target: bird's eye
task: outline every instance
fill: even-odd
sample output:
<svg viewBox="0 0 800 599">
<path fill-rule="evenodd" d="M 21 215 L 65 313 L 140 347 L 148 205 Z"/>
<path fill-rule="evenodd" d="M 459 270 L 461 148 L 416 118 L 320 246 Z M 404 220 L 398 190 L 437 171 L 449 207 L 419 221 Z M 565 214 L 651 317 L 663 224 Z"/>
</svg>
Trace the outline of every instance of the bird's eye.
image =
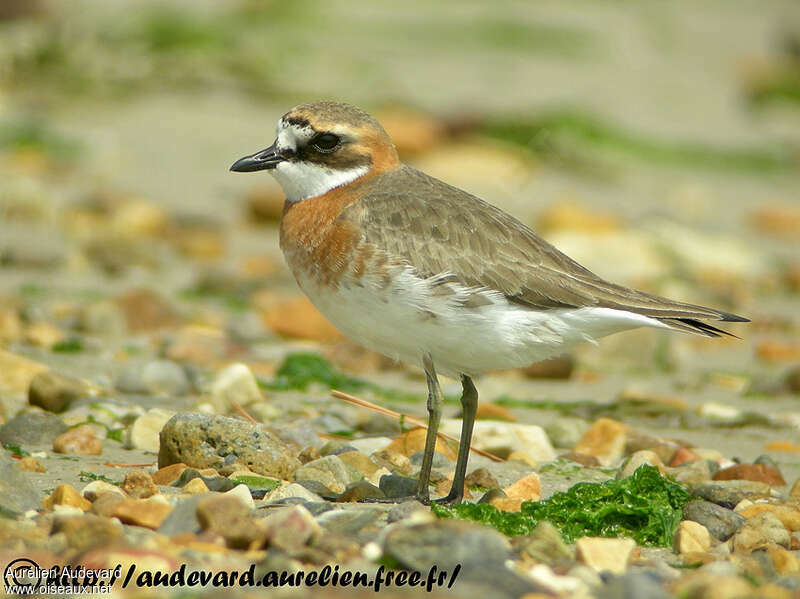
<svg viewBox="0 0 800 599">
<path fill-rule="evenodd" d="M 331 152 L 339 145 L 340 141 L 339 137 L 333 134 L 325 133 L 317 136 L 312 140 L 312 144 L 317 151 L 324 152 Z"/>
</svg>

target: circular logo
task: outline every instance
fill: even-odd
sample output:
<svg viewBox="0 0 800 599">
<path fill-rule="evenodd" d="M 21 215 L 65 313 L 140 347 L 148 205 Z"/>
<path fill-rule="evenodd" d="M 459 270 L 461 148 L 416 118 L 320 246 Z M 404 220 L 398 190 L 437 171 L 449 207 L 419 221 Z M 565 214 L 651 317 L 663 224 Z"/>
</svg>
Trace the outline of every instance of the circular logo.
<svg viewBox="0 0 800 599">
<path fill-rule="evenodd" d="M 29 587 L 38 586 L 41 582 L 42 572 L 37 563 L 30 559 L 26 558 L 18 558 L 7 564 L 4 571 L 4 581 L 7 586 Z"/>
</svg>

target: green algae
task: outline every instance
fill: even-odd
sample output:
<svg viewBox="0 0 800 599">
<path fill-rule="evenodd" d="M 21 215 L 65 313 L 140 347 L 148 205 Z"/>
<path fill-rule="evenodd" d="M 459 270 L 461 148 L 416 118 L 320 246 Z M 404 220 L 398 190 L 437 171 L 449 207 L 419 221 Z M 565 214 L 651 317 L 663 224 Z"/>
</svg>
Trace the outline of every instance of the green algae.
<svg viewBox="0 0 800 599">
<path fill-rule="evenodd" d="M 509 536 L 529 535 L 540 521 L 549 521 L 558 529 L 566 541 L 570 543 L 583 536 L 612 537 L 631 537 L 641 546 L 671 546 L 675 531 L 680 521 L 683 507 L 689 501 L 689 494 L 683 488 L 661 476 L 656 468 L 644 464 L 627 478 L 599 483 L 578 483 L 565 492 L 557 493 L 542 502 L 523 502 L 520 512 L 503 512 L 488 504 L 463 504 L 451 507 L 433 505 L 432 509 L 438 517 L 470 520 L 488 525 Z"/>
<path fill-rule="evenodd" d="M 297 390 L 306 391 L 311 384 L 320 384 L 329 388 L 351 393 L 368 391 L 388 400 L 398 402 L 418 402 L 422 399 L 421 395 L 384 387 L 343 373 L 338 370 L 325 358 L 315 353 L 295 352 L 287 355 L 276 373 L 275 378 L 271 381 L 258 381 L 261 387 L 268 390 L 279 391 Z M 444 396 L 444 402 L 457 402 L 458 398 L 451 396 Z"/>
<path fill-rule="evenodd" d="M 273 490 L 281 485 L 281 481 L 270 478 L 260 476 L 246 475 L 241 475 L 239 476 L 231 477 L 229 480 L 235 485 L 244 484 L 252 491 L 269 491 Z"/>
<path fill-rule="evenodd" d="M 485 136 L 522 147 L 540 156 L 561 159 L 604 150 L 612 151 L 631 159 L 637 159 L 656 164 L 744 173 L 760 173 L 793 170 L 797 169 L 796 148 L 779 145 L 756 147 L 724 147 L 692 141 L 668 141 L 653 138 L 604 122 L 599 118 L 579 110 L 558 110 L 543 113 L 533 118 L 509 119 L 489 121 L 480 127 L 479 132 Z"/>
</svg>

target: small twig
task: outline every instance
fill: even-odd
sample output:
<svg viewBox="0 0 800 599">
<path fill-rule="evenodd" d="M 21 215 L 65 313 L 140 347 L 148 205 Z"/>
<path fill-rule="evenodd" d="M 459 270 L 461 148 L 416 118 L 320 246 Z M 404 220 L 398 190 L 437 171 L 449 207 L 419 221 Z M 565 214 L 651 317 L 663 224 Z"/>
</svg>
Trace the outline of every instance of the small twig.
<svg viewBox="0 0 800 599">
<path fill-rule="evenodd" d="M 427 424 L 423 421 L 413 416 L 395 411 L 340 391 L 336 390 L 330 390 L 333 397 L 396 419 L 407 422 L 419 427 L 426 429 L 428 428 Z M 495 455 L 480 449 L 470 446 L 470 451 L 476 453 L 496 462 L 503 462 L 503 459 Z M 458 443 L 458 439 L 438 430 L 436 435 L 442 439 Z"/>
<path fill-rule="evenodd" d="M 252 424 L 256 425 L 259 424 L 257 420 L 250 415 L 245 409 L 235 402 L 231 402 L 231 404 L 235 411 L 236 411 Z"/>
<path fill-rule="evenodd" d="M 145 463 L 115 463 L 107 462 L 102 465 L 109 467 L 140 467 L 140 468 L 153 466 L 155 462 Z"/>
</svg>

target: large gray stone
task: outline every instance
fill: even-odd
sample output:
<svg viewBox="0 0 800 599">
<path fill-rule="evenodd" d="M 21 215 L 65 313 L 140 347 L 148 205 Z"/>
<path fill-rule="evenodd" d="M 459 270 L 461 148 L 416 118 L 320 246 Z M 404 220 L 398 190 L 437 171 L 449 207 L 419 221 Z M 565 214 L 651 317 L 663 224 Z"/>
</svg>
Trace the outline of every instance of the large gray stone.
<svg viewBox="0 0 800 599">
<path fill-rule="evenodd" d="M 741 529 L 746 520 L 743 516 L 714 503 L 701 500 L 694 500 L 686 504 L 683 511 L 683 518 L 699 523 L 706 527 L 711 535 L 721 541 L 725 541 Z"/>
<path fill-rule="evenodd" d="M 35 409 L 22 411 L 0 428 L 0 443 L 18 445 L 23 447 L 32 445 L 49 444 L 60 434 L 66 431 L 67 427 L 59 417 L 53 414 Z"/>
<path fill-rule="evenodd" d="M 243 420 L 221 416 L 192 413 L 174 415 L 160 432 L 159 468 L 181 462 L 199 469 L 211 467 L 224 473 L 236 464 L 243 464 L 253 472 L 286 480 L 301 465 L 292 449 L 284 443 L 272 432 L 262 425 L 255 425 Z"/>
<path fill-rule="evenodd" d="M 17 516 L 29 510 L 34 510 L 41 507 L 41 499 L 39 494 L 34 488 L 24 472 L 20 470 L 16 461 L 3 453 L 0 457 L 0 516 Z"/>
</svg>

